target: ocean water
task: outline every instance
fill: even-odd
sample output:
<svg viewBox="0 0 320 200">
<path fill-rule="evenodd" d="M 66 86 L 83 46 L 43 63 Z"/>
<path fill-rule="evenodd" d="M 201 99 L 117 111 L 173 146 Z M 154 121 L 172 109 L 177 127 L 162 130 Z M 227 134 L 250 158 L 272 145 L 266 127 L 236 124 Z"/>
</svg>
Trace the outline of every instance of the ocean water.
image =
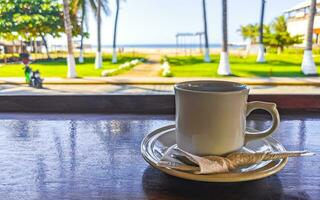
<svg viewBox="0 0 320 200">
<path fill-rule="evenodd" d="M 119 43 L 118 48 L 140 48 L 159 49 L 169 49 L 182 48 L 180 49 L 187 48 L 196 48 L 194 49 L 200 48 L 200 45 L 198 44 L 182 44 L 178 46 L 175 44 L 120 44 Z M 229 47 L 232 48 L 236 49 L 239 48 L 245 48 L 245 45 L 230 44 Z M 212 48 L 221 48 L 221 44 L 210 44 L 209 47 Z M 102 45 L 103 48 L 112 48 L 112 45 Z M 201 47 L 203 48 L 204 46 L 202 45 Z M 91 46 L 94 47 L 96 46 Z"/>
<path fill-rule="evenodd" d="M 175 44 L 118 44 L 117 46 L 118 50 L 119 48 L 130 49 L 179 49 L 199 49 L 200 45 L 195 43 L 193 44 L 181 44 L 178 46 Z M 246 45 L 240 44 L 229 44 L 229 48 L 232 49 L 242 49 L 246 48 Z M 51 47 L 55 50 L 66 50 L 68 46 L 64 45 L 57 44 L 55 45 L 51 45 Z M 212 49 L 219 49 L 221 48 L 221 44 L 211 44 L 208 46 Z M 87 49 L 94 49 L 98 47 L 96 45 L 86 44 L 88 45 L 85 44 L 84 48 Z M 112 45 L 102 45 L 103 50 L 108 50 L 112 49 Z M 77 42 L 75 46 L 74 47 L 79 48 L 79 44 Z M 201 48 L 204 48 L 204 45 L 202 43 Z"/>
</svg>

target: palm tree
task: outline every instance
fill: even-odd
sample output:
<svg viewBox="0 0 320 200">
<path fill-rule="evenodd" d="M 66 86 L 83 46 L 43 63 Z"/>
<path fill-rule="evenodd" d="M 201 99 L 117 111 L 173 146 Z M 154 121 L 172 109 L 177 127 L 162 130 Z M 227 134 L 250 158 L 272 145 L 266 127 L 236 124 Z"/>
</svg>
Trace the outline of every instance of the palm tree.
<svg viewBox="0 0 320 200">
<path fill-rule="evenodd" d="M 116 0 L 116 13 L 114 26 L 113 41 L 113 50 L 112 63 L 117 63 L 117 57 L 116 44 L 117 28 L 118 20 L 119 12 L 120 0 Z"/>
<path fill-rule="evenodd" d="M 81 36 L 80 43 L 80 51 L 79 60 L 78 58 L 79 63 L 84 63 L 83 50 L 84 34 L 84 29 L 85 19 L 87 16 L 86 1 L 84 0 L 80 1 L 77 2 L 81 3 L 81 14 L 80 35 Z"/>
<path fill-rule="evenodd" d="M 239 30 L 238 30 L 241 34 L 244 40 L 249 40 L 247 44 L 246 50 L 246 54 L 244 55 L 248 56 L 250 52 L 251 46 L 252 44 L 256 44 L 257 43 L 257 39 L 259 35 L 259 28 L 258 24 L 249 24 L 245 26 L 241 26 Z"/>
<path fill-rule="evenodd" d="M 257 62 L 263 63 L 264 61 L 265 63 L 265 59 L 264 54 L 265 50 L 263 42 L 263 37 L 264 25 L 264 21 L 265 5 L 265 0 L 262 0 L 261 11 L 260 21 L 259 32 L 259 38 L 258 51 Z"/>
<path fill-rule="evenodd" d="M 95 68 L 98 69 L 102 68 L 102 61 L 101 44 L 101 0 L 97 0 L 97 48 L 95 62 Z"/>
<path fill-rule="evenodd" d="M 317 4 L 316 0 L 311 0 L 310 10 L 309 15 L 308 27 L 307 34 L 306 46 L 304 52 L 302 64 L 302 72 L 306 75 L 313 75 L 317 74 L 317 71 L 315 63 L 313 57 L 312 53 L 313 39 L 313 29 L 314 21 L 316 10 L 316 4 Z"/>
<path fill-rule="evenodd" d="M 67 58 L 67 62 L 68 68 L 67 77 L 70 78 L 74 78 L 77 76 L 75 67 L 75 61 L 73 51 L 72 31 L 72 27 L 70 18 L 69 7 L 69 1 L 67 0 L 63 0 L 63 5 L 64 21 L 65 31 L 67 38 L 68 53 Z"/>
<path fill-rule="evenodd" d="M 100 1 L 92 0 L 72 0 L 72 9 L 71 9 L 74 15 L 77 15 L 77 13 L 81 13 L 80 32 L 81 37 L 80 42 L 80 53 L 79 62 L 83 64 L 83 43 L 85 34 L 84 29 L 86 26 L 88 30 L 88 24 L 87 26 L 88 20 L 88 16 L 87 14 L 89 9 L 94 13 L 98 21 L 98 16 L 101 16 L 101 14 L 98 15 L 97 11 L 102 9 L 105 15 L 108 15 L 109 13 L 108 0 L 98 0 Z M 100 6 L 98 6 L 99 1 L 100 2 Z M 97 8 L 100 7 L 100 9 Z M 101 20 L 100 23 L 101 25 Z"/>
<path fill-rule="evenodd" d="M 222 51 L 220 55 L 220 61 L 218 69 L 218 74 L 221 75 L 229 75 L 233 74 L 231 72 L 229 60 L 228 47 L 228 38 L 227 19 L 227 0 L 222 0 L 222 41 Z"/>
<path fill-rule="evenodd" d="M 207 24 L 206 7 L 206 0 L 203 0 L 203 15 L 204 29 L 205 45 L 205 51 L 204 62 L 209 62 L 212 60 L 210 59 L 209 44 L 208 37 Z"/>
</svg>

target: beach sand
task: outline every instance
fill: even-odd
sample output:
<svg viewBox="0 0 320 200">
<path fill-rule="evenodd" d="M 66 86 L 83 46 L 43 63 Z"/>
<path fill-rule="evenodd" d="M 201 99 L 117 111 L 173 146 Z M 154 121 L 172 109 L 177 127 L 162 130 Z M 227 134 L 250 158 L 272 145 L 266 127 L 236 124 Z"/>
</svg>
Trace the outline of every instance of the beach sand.
<svg viewBox="0 0 320 200">
<path fill-rule="evenodd" d="M 164 55 L 171 56 L 175 56 L 179 55 L 184 56 L 188 56 L 192 55 L 194 56 L 199 55 L 203 55 L 203 49 L 202 51 L 198 48 L 181 49 L 171 48 L 118 48 L 118 52 L 121 53 L 140 53 L 150 55 L 155 55 L 166 56 Z M 233 55 L 245 55 L 245 49 L 241 48 L 229 48 L 229 53 Z M 221 50 L 220 48 L 210 48 L 210 53 L 213 54 L 220 54 Z M 102 49 L 104 53 L 112 54 L 112 48 L 104 48 Z M 94 53 L 95 49 L 91 48 L 84 51 L 86 52 L 90 52 Z M 254 53 L 253 51 L 250 53 Z"/>
</svg>

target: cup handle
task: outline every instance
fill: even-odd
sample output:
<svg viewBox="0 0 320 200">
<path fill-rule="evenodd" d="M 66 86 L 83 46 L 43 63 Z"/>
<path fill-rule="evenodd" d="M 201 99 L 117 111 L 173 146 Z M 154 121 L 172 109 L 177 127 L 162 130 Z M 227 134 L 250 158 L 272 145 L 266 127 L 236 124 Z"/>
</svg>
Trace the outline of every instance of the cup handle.
<svg viewBox="0 0 320 200">
<path fill-rule="evenodd" d="M 251 112 L 255 110 L 260 109 L 264 110 L 270 113 L 272 117 L 272 123 L 271 127 L 266 130 L 263 131 L 251 132 L 246 131 L 245 134 L 245 144 L 250 141 L 260 139 L 268 136 L 274 132 L 278 127 L 280 123 L 280 117 L 275 103 L 263 102 L 258 101 L 254 101 L 252 102 L 248 102 L 247 105 L 247 109 L 246 116 L 249 116 Z"/>
</svg>

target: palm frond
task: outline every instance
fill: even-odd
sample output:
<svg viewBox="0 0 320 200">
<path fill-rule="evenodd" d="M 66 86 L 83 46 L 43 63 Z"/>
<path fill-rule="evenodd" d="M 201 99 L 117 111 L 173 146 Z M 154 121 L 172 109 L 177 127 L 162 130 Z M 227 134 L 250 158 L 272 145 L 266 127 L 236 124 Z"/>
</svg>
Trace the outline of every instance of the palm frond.
<svg viewBox="0 0 320 200">
<path fill-rule="evenodd" d="M 97 9 L 97 2 L 94 0 L 88 0 L 89 2 L 90 7 L 95 15 L 96 17 Z"/>
<path fill-rule="evenodd" d="M 97 10 L 98 0 L 71 0 L 70 6 L 71 8 L 71 13 L 75 15 L 78 13 L 82 15 L 83 14 L 87 15 L 88 10 L 91 10 L 95 17 L 97 16 Z M 101 2 L 101 6 L 102 12 L 106 15 L 104 16 L 109 16 L 111 12 L 109 6 L 109 1 L 107 0 L 100 0 Z M 86 18 L 87 20 L 87 17 Z"/>
<path fill-rule="evenodd" d="M 101 0 L 101 4 L 102 8 L 103 11 L 106 16 L 109 16 L 111 12 L 110 13 L 109 2 L 108 0 Z"/>
<path fill-rule="evenodd" d="M 69 3 L 70 7 L 71 14 L 76 15 L 81 7 L 81 4 L 83 0 L 71 0 L 70 5 Z"/>
</svg>

